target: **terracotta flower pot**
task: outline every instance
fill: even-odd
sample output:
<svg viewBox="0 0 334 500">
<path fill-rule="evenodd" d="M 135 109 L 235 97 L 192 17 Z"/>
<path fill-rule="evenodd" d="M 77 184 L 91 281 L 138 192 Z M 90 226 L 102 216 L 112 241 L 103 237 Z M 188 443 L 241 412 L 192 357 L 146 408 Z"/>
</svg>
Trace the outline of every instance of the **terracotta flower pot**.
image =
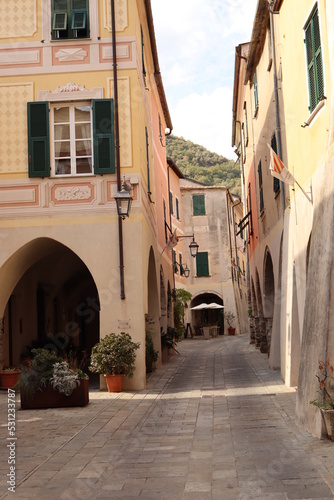
<svg viewBox="0 0 334 500">
<path fill-rule="evenodd" d="M 89 384 L 87 379 L 80 380 L 80 385 L 75 388 L 70 396 L 67 396 L 54 389 L 49 385 L 41 390 L 39 390 L 31 396 L 21 391 L 21 409 L 39 409 L 50 408 L 69 407 L 84 406 L 88 404 L 89 400 Z"/>
<path fill-rule="evenodd" d="M 334 410 L 328 410 L 321 408 L 322 415 L 324 420 L 327 433 L 328 437 L 333 441 L 334 441 Z"/>
<path fill-rule="evenodd" d="M 228 330 L 229 335 L 235 335 L 235 333 L 236 329 L 233 327 L 229 327 Z"/>
<path fill-rule="evenodd" d="M 107 386 L 108 390 L 108 392 L 121 392 L 122 388 L 122 384 L 124 376 L 123 374 L 115 374 L 117 375 L 111 374 L 105 374 L 104 376 L 106 379 Z"/>
<path fill-rule="evenodd" d="M 21 372 L 20 370 L 15 370 L 17 371 L 0 371 L 0 380 L 1 378 L 0 384 L 1 388 L 6 389 L 10 388 L 14 388 L 18 380 L 19 376 Z"/>
</svg>

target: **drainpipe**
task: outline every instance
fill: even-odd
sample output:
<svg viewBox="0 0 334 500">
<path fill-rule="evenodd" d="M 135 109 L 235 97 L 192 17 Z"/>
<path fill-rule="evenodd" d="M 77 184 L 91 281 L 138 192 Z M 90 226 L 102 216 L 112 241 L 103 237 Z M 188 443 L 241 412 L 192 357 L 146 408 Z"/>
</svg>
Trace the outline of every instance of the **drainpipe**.
<svg viewBox="0 0 334 500">
<path fill-rule="evenodd" d="M 275 38 L 274 31 L 273 8 L 275 0 L 268 0 L 269 2 L 270 23 L 271 39 L 272 50 L 273 66 L 274 89 L 275 111 L 276 124 L 277 146 L 277 151 L 278 155 L 282 160 L 281 134 L 280 122 L 279 111 L 278 86 L 277 74 L 276 61 Z M 285 205 L 284 184 L 281 180 L 280 184 L 282 207 L 282 216 L 284 220 Z"/>
<path fill-rule="evenodd" d="M 119 128 L 118 101 L 117 71 L 116 39 L 115 12 L 115 4 L 114 0 L 111 0 L 111 11 L 112 33 L 112 42 L 113 64 L 114 101 L 114 116 L 115 138 L 115 165 L 117 177 L 117 191 L 121 191 L 120 155 Z M 124 282 L 124 258 L 122 217 L 118 216 L 119 251 L 120 284 L 120 296 L 123 301 L 125 299 Z"/>
</svg>

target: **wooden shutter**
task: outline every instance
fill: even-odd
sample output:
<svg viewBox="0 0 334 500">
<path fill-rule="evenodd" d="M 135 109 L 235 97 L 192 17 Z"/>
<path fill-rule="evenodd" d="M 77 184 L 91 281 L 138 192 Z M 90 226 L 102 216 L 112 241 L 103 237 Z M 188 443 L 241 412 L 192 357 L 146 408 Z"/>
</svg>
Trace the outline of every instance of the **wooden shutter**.
<svg viewBox="0 0 334 500">
<path fill-rule="evenodd" d="M 114 122 L 113 99 L 98 99 L 93 101 L 93 138 L 94 160 L 94 173 L 103 175 L 104 174 L 115 173 L 115 156 L 114 133 Z"/>
<path fill-rule="evenodd" d="M 147 191 L 149 195 L 151 195 L 150 176 L 150 171 L 149 152 L 149 144 L 147 127 L 145 127 L 146 145 L 146 153 L 147 171 Z"/>
<path fill-rule="evenodd" d="M 316 9 L 308 25 L 305 30 L 305 39 L 307 62 L 309 89 L 309 107 L 311 113 L 313 111 L 324 94 L 324 83 L 322 63 L 321 43 L 319 22 L 318 9 Z"/>
<path fill-rule="evenodd" d="M 196 257 L 196 269 L 197 277 L 208 276 L 209 276 L 208 254 L 207 252 L 199 252 Z"/>
<path fill-rule="evenodd" d="M 193 214 L 194 216 L 201 215 L 205 215 L 205 199 L 204 195 L 193 195 Z"/>
<path fill-rule="evenodd" d="M 29 177 L 50 177 L 50 150 L 49 127 L 49 103 L 45 101 L 41 101 L 39 102 L 28 102 L 27 106 L 28 126 L 28 165 Z"/>
</svg>

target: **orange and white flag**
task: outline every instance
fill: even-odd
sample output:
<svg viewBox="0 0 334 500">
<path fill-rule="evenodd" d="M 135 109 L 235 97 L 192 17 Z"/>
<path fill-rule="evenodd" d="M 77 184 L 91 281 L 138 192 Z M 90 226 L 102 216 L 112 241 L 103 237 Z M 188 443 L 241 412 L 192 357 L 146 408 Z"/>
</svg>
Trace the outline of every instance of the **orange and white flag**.
<svg viewBox="0 0 334 500">
<path fill-rule="evenodd" d="M 274 151 L 269 144 L 267 144 L 270 150 L 270 156 L 271 156 L 269 168 L 273 177 L 275 177 L 285 183 L 292 185 L 294 185 L 295 181 L 294 177 L 292 175 L 279 157 Z"/>
<path fill-rule="evenodd" d="M 178 241 L 178 238 L 176 232 L 176 228 L 174 231 L 169 237 L 167 244 L 167 248 L 169 249 L 173 248 L 177 245 Z"/>
</svg>

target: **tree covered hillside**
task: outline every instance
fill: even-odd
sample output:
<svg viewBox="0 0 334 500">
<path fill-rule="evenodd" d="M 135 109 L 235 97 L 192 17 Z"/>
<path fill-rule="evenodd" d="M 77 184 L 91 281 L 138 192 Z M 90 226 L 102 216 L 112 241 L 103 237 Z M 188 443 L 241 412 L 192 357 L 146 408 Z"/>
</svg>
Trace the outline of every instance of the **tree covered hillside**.
<svg viewBox="0 0 334 500">
<path fill-rule="evenodd" d="M 197 181 L 209 185 L 222 185 L 228 187 L 232 193 L 241 196 L 241 191 L 240 170 L 239 163 L 235 164 L 235 160 L 229 160 L 218 154 L 210 152 L 205 148 L 181 137 L 171 135 L 166 137 L 167 156 L 171 158 L 184 175 Z"/>
</svg>

